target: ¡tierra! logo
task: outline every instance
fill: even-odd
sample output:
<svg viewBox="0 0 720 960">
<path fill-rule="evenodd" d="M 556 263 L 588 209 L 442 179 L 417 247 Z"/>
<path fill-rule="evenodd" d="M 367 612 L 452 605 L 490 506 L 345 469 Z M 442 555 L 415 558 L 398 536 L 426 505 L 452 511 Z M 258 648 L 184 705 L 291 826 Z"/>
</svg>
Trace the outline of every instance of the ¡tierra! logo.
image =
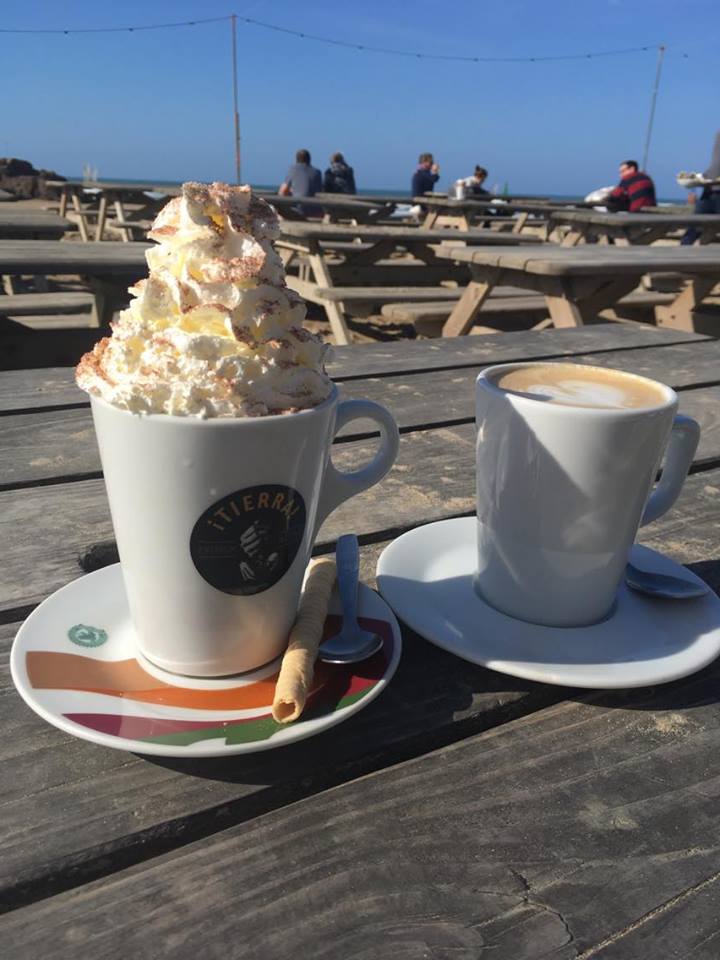
<svg viewBox="0 0 720 960">
<path fill-rule="evenodd" d="M 247 596 L 263 592 L 277 583 L 292 565 L 303 538 L 306 522 L 306 508 L 302 495 L 290 487 L 274 484 L 264 484 L 239 490 L 224 497 L 208 508 L 196 522 L 190 537 L 190 551 L 195 567 L 206 582 L 225 593 Z"/>
</svg>

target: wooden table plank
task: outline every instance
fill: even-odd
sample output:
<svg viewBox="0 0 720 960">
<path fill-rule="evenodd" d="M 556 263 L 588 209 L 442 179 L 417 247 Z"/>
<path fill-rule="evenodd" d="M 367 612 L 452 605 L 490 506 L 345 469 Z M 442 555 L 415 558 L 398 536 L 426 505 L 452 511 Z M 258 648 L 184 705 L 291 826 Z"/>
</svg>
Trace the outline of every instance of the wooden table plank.
<svg viewBox="0 0 720 960">
<path fill-rule="evenodd" d="M 89 407 L 55 409 L 4 416 L 0 436 L 0 490 L 65 478 L 82 478 L 99 473 L 101 469 Z M 572 360 L 649 376 L 681 389 L 681 411 L 698 418 L 703 431 L 697 457 L 701 461 L 720 457 L 720 386 L 693 389 L 694 383 L 720 384 L 720 341 L 711 341 L 700 350 L 693 344 L 672 347 L 575 356 Z M 355 381 L 340 385 L 341 398 L 370 398 L 388 407 L 403 432 L 473 422 L 475 380 L 482 366 L 452 371 L 441 371 Z M 341 430 L 339 435 L 345 441 L 377 434 L 377 427 L 372 421 L 358 420 Z"/>
<path fill-rule="evenodd" d="M 4 239 L 17 238 L 58 238 L 74 226 L 70 221 L 52 213 L 29 211 L 20 211 L 3 209 L 0 213 L 0 238 Z"/>
<path fill-rule="evenodd" d="M 14 611 L 27 609 L 61 586 L 82 573 L 77 561 L 93 544 L 113 537 L 104 487 L 101 479 L 88 479 L 0 492 L 0 538 L 6 544 L 0 576 L 0 616 L 11 620 Z M 474 423 L 465 423 L 457 426 L 407 433 L 402 436 L 397 464 L 381 484 L 349 500 L 330 516 L 320 530 L 317 547 L 321 553 L 331 549 L 338 535 L 352 530 L 369 542 L 386 538 L 422 523 L 472 512 L 474 505 Z M 714 387 L 711 401 L 706 400 L 703 391 L 692 392 L 702 398 L 694 412 L 709 425 L 698 454 L 708 466 L 718 458 L 718 391 Z M 332 458 L 340 470 L 356 469 L 370 458 L 375 440 L 337 444 Z"/>
<path fill-rule="evenodd" d="M 460 340 L 406 341 L 334 348 L 327 372 L 338 382 L 372 376 L 389 376 L 401 372 L 476 366 L 527 359 L 546 359 L 648 346 L 662 346 L 710 339 L 703 335 L 642 325 L 625 325 L 606 323 L 578 330 L 550 330 L 539 332 L 511 332 L 497 338 L 473 337 Z M 74 368 L 60 367 L 10 371 L 5 371 L 0 378 L 0 412 L 46 407 L 87 404 L 87 397 L 73 385 Z"/>
<path fill-rule="evenodd" d="M 359 225 L 323 224 L 303 222 L 282 222 L 280 244 L 283 238 L 305 240 L 350 240 L 358 238 L 364 241 L 378 242 L 389 239 L 395 240 L 398 244 L 409 243 L 440 243 L 449 240 L 480 244 L 485 243 L 512 246 L 521 244 L 541 245 L 538 237 L 528 237 L 475 228 L 460 234 L 448 235 L 448 231 L 441 228 L 435 229 L 424 229 L 419 227 L 386 225 Z"/>
<path fill-rule="evenodd" d="M 666 214 L 655 212 L 646 214 L 640 213 L 612 213 L 593 210 L 569 210 L 557 208 L 552 214 L 552 218 L 556 223 L 587 224 L 608 227 L 648 227 L 665 226 L 672 229 L 684 228 L 689 226 L 716 227 L 720 232 L 720 215 L 702 215 L 691 213 L 676 213 Z"/>
<path fill-rule="evenodd" d="M 568 691 L 513 680 L 456 659 L 406 631 L 406 653 L 393 683 L 378 701 L 350 722 L 320 738 L 282 749 L 281 754 L 253 755 L 234 762 L 143 759 L 82 742 L 48 726 L 19 702 L 8 677 L 6 657 L 17 623 L 0 627 L 0 719 L 5 735 L 0 743 L 0 762 L 14 773 L 0 784 L 2 860 L 0 866 L 1 899 L 11 905 L 30 901 L 105 874 L 111 857 L 116 869 L 217 831 L 327 787 L 502 722 L 568 695 Z M 716 588 L 720 585 L 720 566 L 717 561 L 718 526 L 716 508 L 720 485 L 720 469 L 691 477 L 674 512 L 644 530 L 644 541 L 687 563 Z M 363 577 L 370 582 L 382 543 L 362 548 Z M 29 806 L 33 811 L 32 823 L 26 818 Z M 56 515 L 48 512 L 51 527 Z"/>
<path fill-rule="evenodd" d="M 377 701 L 350 721 L 320 737 L 265 754 L 205 761 L 148 759 L 84 742 L 51 727 L 20 703 L 11 683 L 7 666 L 7 653 L 18 623 L 0 627 L 0 720 L 4 731 L 0 755 L 5 771 L 14 770 L 0 785 L 1 820 L 0 903 L 14 906 L 103 874 L 110 855 L 127 865 L 222 828 L 224 824 L 241 822 L 319 790 L 494 725 L 557 700 L 563 693 L 538 684 L 515 680 L 460 661 L 405 630 L 405 640 L 413 653 L 403 658 L 392 684 Z M 363 548 L 363 576 L 372 583 L 378 547 Z"/>
<path fill-rule="evenodd" d="M 147 274 L 145 252 L 152 244 L 135 242 L 121 243 L 90 242 L 82 243 L 70 243 L 54 241 L 24 240 L 0 240 L 0 274 L 81 274 L 138 277 Z"/>
<path fill-rule="evenodd" d="M 4 938 L 14 957 L 76 958 L 78 949 L 92 949 L 95 956 L 115 956 L 116 946 L 143 958 L 163 953 L 178 958 L 226 956 L 232 943 L 237 957 L 314 958 L 393 956 L 511 957 L 515 960 L 665 957 L 711 957 L 720 929 L 716 903 L 720 853 L 715 765 L 720 719 L 715 700 L 720 671 L 716 665 L 691 678 L 655 689 L 585 695 L 269 814 L 120 873 L 13 913 L 5 921 Z M 645 952 L 645 935 L 653 933 L 660 953 Z M 694 925 L 698 912 L 704 916 L 700 935 Z"/>
<path fill-rule="evenodd" d="M 596 245 L 577 247 L 560 247 L 545 243 L 540 247 L 519 247 L 500 250 L 490 247 L 442 247 L 437 252 L 438 256 L 479 265 L 548 276 L 608 275 L 641 275 L 646 272 L 686 272 L 690 274 L 720 273 L 720 245 L 709 245 L 698 247 L 651 247 L 643 246 L 619 247 Z"/>
<path fill-rule="evenodd" d="M 101 473 L 90 410 L 85 406 L 80 408 L 48 410 L 38 413 L 9 414 L 3 418 L 0 436 L 0 490 L 66 478 L 80 479 Z M 482 367 L 473 367 L 466 370 L 431 372 L 372 380 L 353 381 L 340 388 L 341 398 L 366 398 L 388 406 L 402 432 L 472 422 L 474 418 L 475 380 Z M 697 460 L 720 458 L 720 386 L 690 389 L 695 382 L 720 381 L 720 342 L 710 342 L 714 350 L 696 364 L 689 350 L 678 356 L 664 356 L 682 348 L 658 349 L 648 358 L 649 350 L 643 350 L 574 357 L 574 361 L 638 373 L 667 382 L 670 387 L 684 387 L 680 399 L 681 411 L 697 418 L 703 430 Z M 356 420 L 339 432 L 344 442 L 377 434 L 377 426 L 372 421 Z"/>
</svg>

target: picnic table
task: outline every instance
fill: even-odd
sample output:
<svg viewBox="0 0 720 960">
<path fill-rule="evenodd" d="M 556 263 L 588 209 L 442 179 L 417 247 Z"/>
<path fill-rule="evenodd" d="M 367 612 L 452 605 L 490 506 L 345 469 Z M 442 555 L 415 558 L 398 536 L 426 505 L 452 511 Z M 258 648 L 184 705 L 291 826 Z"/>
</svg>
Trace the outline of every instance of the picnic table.
<svg viewBox="0 0 720 960">
<path fill-rule="evenodd" d="M 496 285 L 501 283 L 528 289 L 544 295 L 550 317 L 557 327 L 577 326 L 597 318 L 598 313 L 613 307 L 636 287 L 646 273 L 680 273 L 689 279 L 670 304 L 656 306 L 656 321 L 660 325 L 693 331 L 696 321 L 695 311 L 720 280 L 720 245 L 710 245 L 699 247 L 622 247 L 593 245 L 569 248 L 546 244 L 535 248 L 500 249 L 496 247 L 446 247 L 436 250 L 437 257 L 469 263 L 473 277 L 443 327 L 443 336 L 463 335 L 470 329 L 481 307 Z"/>
<path fill-rule="evenodd" d="M 0 212 L 0 239 L 59 239 L 64 233 L 72 228 L 71 222 L 53 213 L 29 211 L 20 211 L 3 208 Z"/>
<path fill-rule="evenodd" d="M 0 640 L 2 647 L 2 860 L 2 953 L 13 960 L 196 958 L 318 958 L 452 957 L 458 960 L 644 960 L 649 957 L 717 960 L 720 929 L 716 890 L 720 873 L 717 760 L 719 667 L 715 664 L 684 680 L 645 689 L 594 692 L 519 680 L 468 663 L 438 649 L 404 626 L 400 669 L 382 695 L 358 715 L 323 734 L 276 750 L 214 760 L 168 759 L 125 753 L 76 739 L 36 717 L 12 689 L 6 655 L 21 621 L 51 592 L 112 559 L 111 526 L 86 397 L 75 388 L 69 368 L 1 374 L 3 556 Z M 352 530 L 360 535 L 363 579 L 372 585 L 377 556 L 392 538 L 427 521 L 472 515 L 474 508 L 474 379 L 484 365 L 502 361 L 567 358 L 657 377 L 678 389 L 681 410 L 699 420 L 704 430 L 692 472 L 673 511 L 641 531 L 642 542 L 688 565 L 715 588 L 720 584 L 718 505 L 720 485 L 720 342 L 678 330 L 601 325 L 582 329 L 337 348 L 331 371 L 345 396 L 370 397 L 388 405 L 402 429 L 398 465 L 381 485 L 344 504 L 319 531 L 316 553 L 332 553 L 337 536 Z M 344 470 L 367 460 L 377 439 L 354 423 L 334 446 L 334 460 Z"/>
<path fill-rule="evenodd" d="M 0 276 L 18 277 L 24 275 L 40 278 L 51 276 L 82 277 L 88 282 L 92 294 L 90 325 L 108 332 L 113 312 L 128 302 L 127 287 L 148 273 L 144 254 L 151 244 L 143 243 L 107 243 L 99 242 L 77 243 L 31 240 L 0 240 Z M 33 306 L 33 312 L 46 313 L 47 309 L 41 308 L 40 302 L 46 300 L 56 304 L 59 313 L 69 307 L 75 310 L 85 295 L 75 292 L 20 294 L 16 297 L 0 298 L 0 313 L 29 312 L 22 307 L 25 300 Z M 32 345 L 28 344 L 25 330 L 21 332 L 3 330 L 0 346 L 6 359 L 15 356 L 16 360 L 29 349 L 32 355 Z M 57 330 L 43 330 L 42 335 L 47 345 L 52 341 L 62 350 L 71 349 L 72 340 L 86 342 L 88 336 L 79 331 Z M 63 347 L 62 340 L 68 343 Z"/>
<path fill-rule="evenodd" d="M 544 226 L 554 210 L 565 210 L 569 204 L 550 200 L 538 199 L 520 199 L 489 197 L 467 197 L 463 199 L 456 199 L 444 195 L 426 194 L 421 197 L 414 198 L 414 202 L 426 208 L 426 214 L 423 226 L 427 228 L 442 225 L 468 230 L 475 224 L 485 222 L 499 224 L 509 224 L 514 232 L 521 233 L 530 219 L 531 224 Z M 582 207 L 584 203 L 572 201 L 572 207 Z"/>
<path fill-rule="evenodd" d="M 427 229 L 410 226 L 372 225 L 354 225 L 284 222 L 281 226 L 281 237 L 277 245 L 287 270 L 300 263 L 302 268 L 297 276 L 288 275 L 287 283 L 303 297 L 324 307 L 337 342 L 344 345 L 350 341 L 347 325 L 348 304 L 363 302 L 370 305 L 415 298 L 435 299 L 444 296 L 455 300 L 458 291 L 428 284 L 452 279 L 452 269 L 436 257 L 435 246 L 447 240 L 447 232 L 441 229 Z M 514 246 L 520 243 L 539 242 L 537 238 L 498 233 L 488 230 L 475 229 L 463 233 L 460 243 Z M 405 250 L 416 259 L 414 265 L 400 259 L 388 260 L 399 249 Z M 334 264 L 328 257 L 335 252 L 342 259 Z M 416 274 L 415 286 L 406 285 Z"/>
<path fill-rule="evenodd" d="M 284 220 L 307 221 L 307 210 L 313 208 L 321 213 L 323 222 L 330 223 L 342 221 L 360 224 L 367 224 L 386 219 L 392 215 L 397 204 L 392 201 L 384 200 L 380 202 L 363 197 L 332 194 L 317 194 L 311 197 L 284 196 L 266 193 L 260 195 L 269 203 L 273 205 Z"/>
<path fill-rule="evenodd" d="M 562 246 L 575 246 L 584 240 L 611 240 L 616 244 L 634 244 L 647 245 L 693 227 L 699 232 L 702 245 L 720 240 L 720 215 L 702 215 L 690 213 L 610 213 L 591 210 L 572 210 L 554 209 L 549 215 L 547 230 L 548 237 L 559 225 L 570 228 L 562 240 Z"/>
<path fill-rule="evenodd" d="M 169 199 L 180 194 L 180 186 L 176 184 L 163 184 L 104 181 L 50 181 L 46 185 L 57 190 L 60 196 L 59 216 L 64 216 L 69 202 L 78 218 L 78 228 L 83 241 L 90 242 L 89 221 L 96 220 L 94 239 L 100 242 L 103 238 L 110 208 L 114 209 L 115 217 L 113 222 L 119 230 L 122 239 L 126 242 L 132 242 L 138 232 L 143 232 Z M 131 210 L 127 204 L 134 203 L 140 198 L 140 204 Z M 155 193 L 161 196 L 151 197 L 147 193 Z"/>
</svg>

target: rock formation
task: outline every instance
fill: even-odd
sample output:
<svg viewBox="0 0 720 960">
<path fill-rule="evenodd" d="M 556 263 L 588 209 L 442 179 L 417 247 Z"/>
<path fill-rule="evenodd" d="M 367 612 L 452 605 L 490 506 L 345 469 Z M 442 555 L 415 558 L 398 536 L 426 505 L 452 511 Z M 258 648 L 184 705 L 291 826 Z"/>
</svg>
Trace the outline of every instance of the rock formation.
<svg viewBox="0 0 720 960">
<path fill-rule="evenodd" d="M 0 188 L 22 199 L 29 199 L 35 197 L 50 198 L 52 193 L 45 185 L 47 180 L 62 180 L 67 179 L 52 171 L 41 169 L 35 169 L 30 162 L 15 158 L 0 158 Z"/>
</svg>

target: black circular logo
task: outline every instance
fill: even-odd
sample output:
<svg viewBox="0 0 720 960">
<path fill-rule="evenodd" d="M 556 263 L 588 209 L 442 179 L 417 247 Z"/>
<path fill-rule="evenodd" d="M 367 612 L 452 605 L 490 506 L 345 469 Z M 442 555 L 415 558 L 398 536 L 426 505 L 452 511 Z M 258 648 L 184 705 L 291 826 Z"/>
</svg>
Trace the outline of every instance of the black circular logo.
<svg viewBox="0 0 720 960">
<path fill-rule="evenodd" d="M 292 565 L 302 541 L 306 522 L 306 509 L 302 495 L 288 486 L 266 484 L 240 490 L 226 496 L 208 508 L 196 522 L 190 538 L 190 551 L 196 569 L 209 584 L 225 593 L 246 596 L 263 592 L 277 583 Z"/>
</svg>

